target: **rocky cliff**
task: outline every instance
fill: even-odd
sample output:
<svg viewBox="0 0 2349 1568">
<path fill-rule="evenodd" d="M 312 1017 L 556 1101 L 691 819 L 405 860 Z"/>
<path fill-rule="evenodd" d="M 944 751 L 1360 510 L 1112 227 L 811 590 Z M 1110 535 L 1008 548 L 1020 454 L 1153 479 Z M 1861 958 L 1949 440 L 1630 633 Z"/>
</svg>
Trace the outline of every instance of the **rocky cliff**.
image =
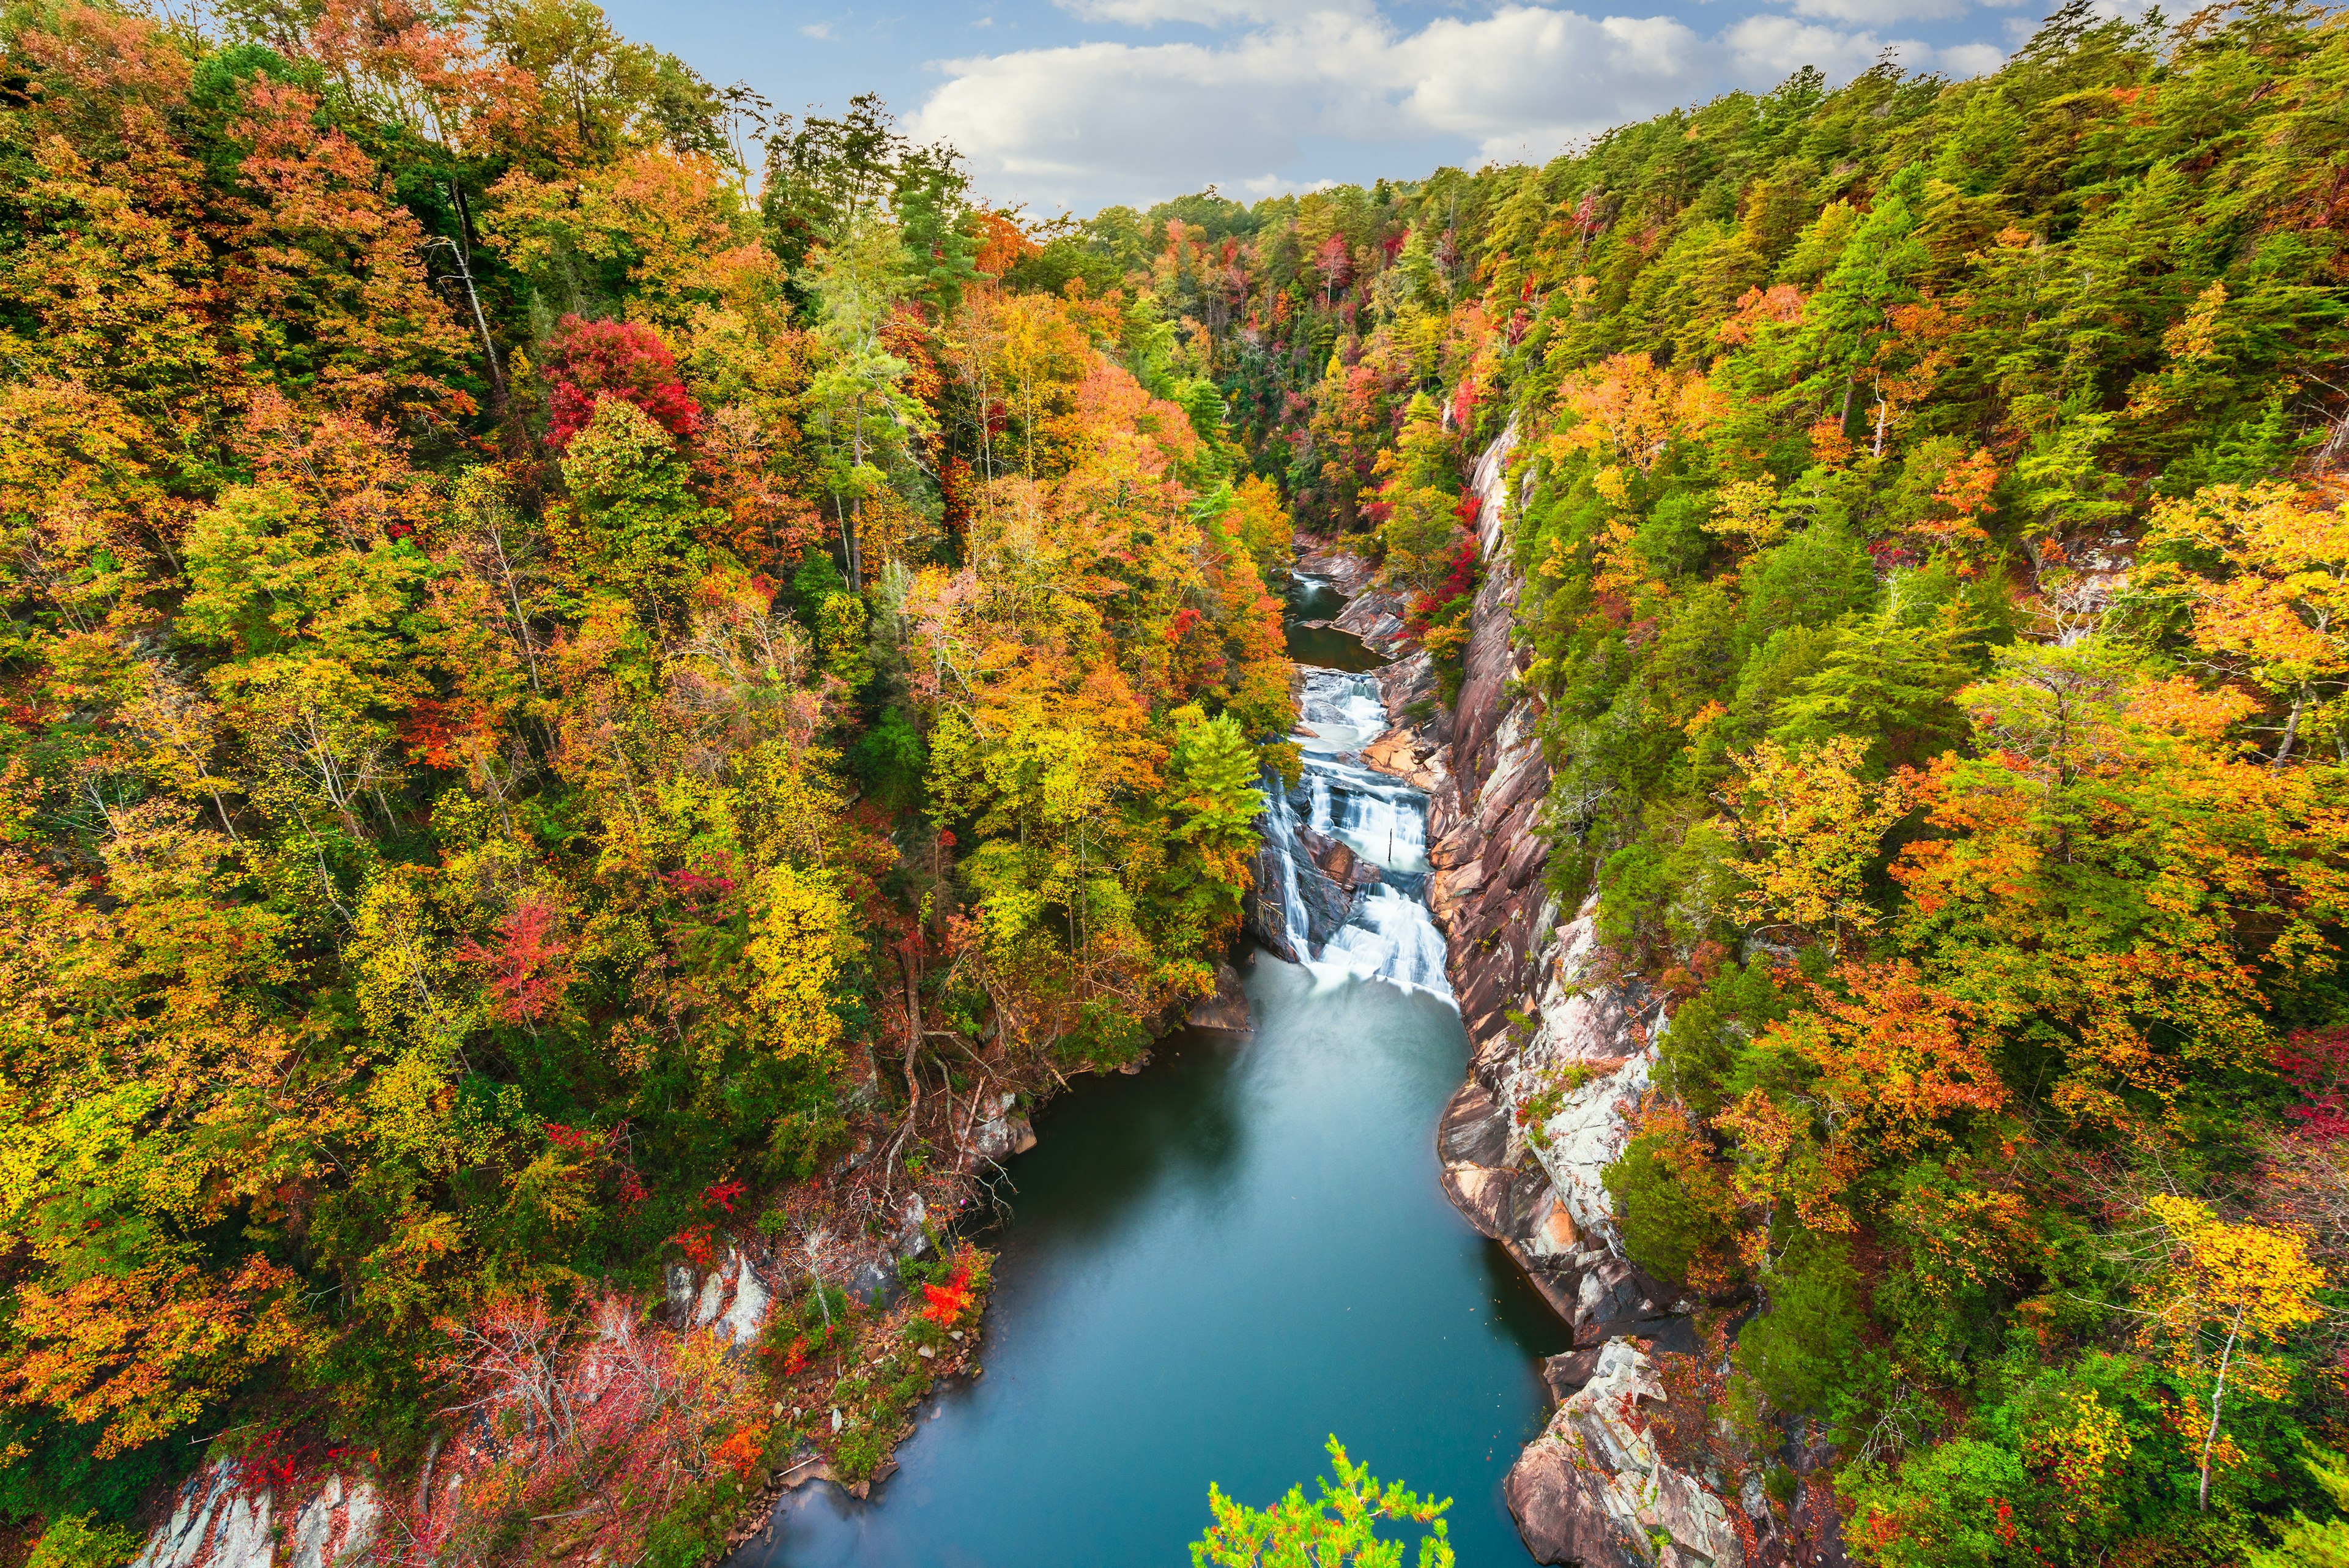
<svg viewBox="0 0 2349 1568">
<path fill-rule="evenodd" d="M 1515 425 L 1484 452 L 1474 472 L 1485 574 L 1474 602 L 1458 701 L 1446 709 L 1426 655 L 1401 658 L 1381 676 L 1392 728 L 1364 751 L 1365 760 L 1428 791 L 1432 907 L 1448 944 L 1448 974 L 1472 1051 L 1469 1075 L 1448 1106 L 1436 1136 L 1446 1195 L 1480 1231 L 1500 1242 L 1573 1330 L 1575 1352 L 1553 1358 L 1545 1374 L 1559 1404 L 1510 1472 L 1506 1496 L 1537 1561 L 1608 1568 L 1761 1568 L 1779 1563 L 1839 1563 L 1831 1511 L 1798 1484 L 1792 1508 L 1712 1459 L 1702 1443 L 1658 1441 L 1659 1431 L 1707 1430 L 1701 1397 L 1683 1391 L 1675 1408 L 1663 1358 L 1704 1375 L 1692 1320 L 1696 1303 L 1626 1260 L 1601 1176 L 1628 1139 L 1630 1117 L 1645 1092 L 1666 1010 L 1637 976 L 1618 972 L 1598 939 L 1593 903 L 1565 916 L 1546 880 L 1549 851 L 1540 817 L 1551 777 L 1538 738 L 1539 701 L 1516 683 L 1530 656 L 1512 638 L 1522 582 L 1509 563 L 1508 529 L 1523 493 L 1512 494 Z M 1335 623 L 1391 652 L 1402 639 L 1401 607 L 1365 591 Z M 1368 571 L 1323 551 L 1315 565 L 1343 589 L 1364 587 Z M 1815 1456 L 1790 1446 L 1787 1472 L 1801 1480 Z"/>
</svg>

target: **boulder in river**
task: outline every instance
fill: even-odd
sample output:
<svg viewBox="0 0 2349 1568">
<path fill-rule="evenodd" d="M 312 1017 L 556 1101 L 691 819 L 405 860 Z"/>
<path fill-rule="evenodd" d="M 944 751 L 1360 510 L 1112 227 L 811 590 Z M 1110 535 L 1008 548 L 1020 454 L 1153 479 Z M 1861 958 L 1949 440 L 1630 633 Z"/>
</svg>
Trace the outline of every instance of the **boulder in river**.
<svg viewBox="0 0 2349 1568">
<path fill-rule="evenodd" d="M 1216 992 L 1192 1005 L 1185 1020 L 1192 1027 L 1230 1033 L 1247 1033 L 1253 1028 L 1252 1017 L 1239 975 L 1228 962 L 1217 962 Z"/>
</svg>

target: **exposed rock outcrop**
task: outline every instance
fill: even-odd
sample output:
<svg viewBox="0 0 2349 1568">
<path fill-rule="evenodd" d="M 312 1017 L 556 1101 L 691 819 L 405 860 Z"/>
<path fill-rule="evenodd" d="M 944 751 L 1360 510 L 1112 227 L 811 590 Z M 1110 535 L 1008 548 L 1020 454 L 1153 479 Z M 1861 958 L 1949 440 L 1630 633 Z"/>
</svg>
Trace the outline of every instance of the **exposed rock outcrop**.
<svg viewBox="0 0 2349 1568">
<path fill-rule="evenodd" d="M 994 1163 L 1033 1147 L 1037 1140 L 1027 1115 L 1017 1110 L 1018 1096 L 1006 1092 L 991 1101 L 993 1112 L 975 1126 L 969 1147 L 982 1159 Z"/>
<path fill-rule="evenodd" d="M 290 1552 L 289 1568 L 336 1568 L 367 1560 L 374 1544 L 381 1511 L 371 1484 L 335 1474 L 296 1487 L 276 1488 L 255 1477 L 240 1461 L 222 1459 L 202 1468 L 179 1487 L 169 1521 L 152 1534 L 130 1568 L 273 1568 L 281 1544 Z M 291 1530 L 281 1532 L 274 1522 L 291 1513 Z"/>
<path fill-rule="evenodd" d="M 666 1293 L 673 1321 L 679 1329 L 709 1328 L 720 1341 L 733 1346 L 746 1346 L 765 1323 L 774 1294 L 757 1263 L 730 1245 L 724 1261 L 703 1275 L 684 1263 L 670 1266 L 666 1274 Z"/>
<path fill-rule="evenodd" d="M 1752 1526 L 1705 1483 L 1661 1459 L 1642 1408 L 1661 1407 L 1669 1397 L 1646 1352 L 1619 1337 L 1598 1351 L 1588 1380 L 1561 1401 L 1543 1433 L 1525 1450 L 1505 1483 L 1505 1496 L 1530 1552 L 1544 1563 L 1578 1563 L 1596 1568 L 1746 1568 Z"/>
<path fill-rule="evenodd" d="M 1405 644 L 1407 607 L 1402 596 L 1375 584 L 1372 567 L 1341 545 L 1309 538 L 1301 539 L 1295 569 L 1307 576 L 1327 579 L 1348 600 L 1342 612 L 1331 620 L 1307 624 L 1327 625 L 1358 637 L 1376 652 L 1392 657 Z"/>
<path fill-rule="evenodd" d="M 1516 680 L 1530 655 L 1511 643 L 1521 582 L 1508 558 L 1506 521 L 1509 514 L 1507 467 L 1516 441 L 1514 423 L 1481 455 L 1471 483 L 1479 499 L 1480 550 L 1485 571 L 1473 605 L 1460 692 L 1444 732 L 1428 731 L 1423 770 L 1430 774 L 1430 903 L 1453 950 L 1451 978 L 1473 1049 L 1481 1052 L 1505 1031 L 1512 1000 L 1529 993 L 1556 912 L 1544 886 L 1547 847 L 1537 828 L 1550 775 L 1537 736 L 1538 704 L 1519 691 Z M 1391 719 L 1405 719 L 1433 695 L 1433 677 L 1422 656 L 1390 668 L 1387 697 Z"/>
<path fill-rule="evenodd" d="M 1227 962 L 1218 962 L 1216 969 L 1216 991 L 1192 1005 L 1185 1018 L 1191 1027 L 1226 1033 L 1247 1033 L 1255 1026 L 1239 973 Z"/>
</svg>

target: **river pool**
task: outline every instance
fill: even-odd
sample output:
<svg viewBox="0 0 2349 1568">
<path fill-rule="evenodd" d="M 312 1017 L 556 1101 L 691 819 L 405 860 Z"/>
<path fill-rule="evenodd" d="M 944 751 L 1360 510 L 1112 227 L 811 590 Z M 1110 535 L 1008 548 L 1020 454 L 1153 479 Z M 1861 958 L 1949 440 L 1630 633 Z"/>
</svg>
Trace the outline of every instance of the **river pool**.
<svg viewBox="0 0 2349 1568">
<path fill-rule="evenodd" d="M 1185 1546 L 1206 1526 L 1208 1483 L 1257 1504 L 1325 1471 L 1324 1437 L 1334 1433 L 1380 1474 L 1454 1500 L 1450 1533 L 1468 1568 L 1527 1562 L 1501 1500 L 1501 1480 L 1544 1414 L 1537 1360 L 1567 1347 L 1568 1334 L 1496 1246 L 1475 1233 L 1440 1195 L 1433 1138 L 1438 1114 L 1464 1072 L 1464 1041 L 1454 1009 L 1439 996 L 1319 965 L 1305 968 L 1258 953 L 1245 977 L 1258 1031 L 1247 1038 L 1187 1032 L 1169 1038 L 1142 1074 L 1081 1082 L 1040 1116 L 1038 1148 L 1010 1162 L 1016 1217 L 1002 1232 L 981 1379 L 936 1398 L 869 1504 L 816 1484 L 782 1500 L 771 1546 L 754 1539 L 730 1568 L 833 1568 L 836 1565 L 1040 1568 L 1187 1563 Z"/>
</svg>

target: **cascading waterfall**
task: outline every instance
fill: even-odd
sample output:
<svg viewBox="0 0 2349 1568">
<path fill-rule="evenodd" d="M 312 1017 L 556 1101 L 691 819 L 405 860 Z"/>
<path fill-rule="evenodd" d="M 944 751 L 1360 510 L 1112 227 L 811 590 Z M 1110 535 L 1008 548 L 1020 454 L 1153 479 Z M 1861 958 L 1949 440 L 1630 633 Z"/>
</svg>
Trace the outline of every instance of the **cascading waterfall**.
<svg viewBox="0 0 2349 1568">
<path fill-rule="evenodd" d="M 1283 789 L 1277 779 L 1267 779 L 1266 847 L 1278 889 L 1286 943 L 1299 961 L 1315 969 L 1374 977 L 1448 997 L 1444 943 L 1421 898 L 1427 875 L 1424 794 L 1359 763 L 1359 751 L 1387 727 L 1375 676 L 1308 668 L 1296 740 L 1302 755 L 1302 775 L 1295 789 Z M 1359 864 L 1348 868 L 1330 847 L 1340 844 Z"/>
</svg>

